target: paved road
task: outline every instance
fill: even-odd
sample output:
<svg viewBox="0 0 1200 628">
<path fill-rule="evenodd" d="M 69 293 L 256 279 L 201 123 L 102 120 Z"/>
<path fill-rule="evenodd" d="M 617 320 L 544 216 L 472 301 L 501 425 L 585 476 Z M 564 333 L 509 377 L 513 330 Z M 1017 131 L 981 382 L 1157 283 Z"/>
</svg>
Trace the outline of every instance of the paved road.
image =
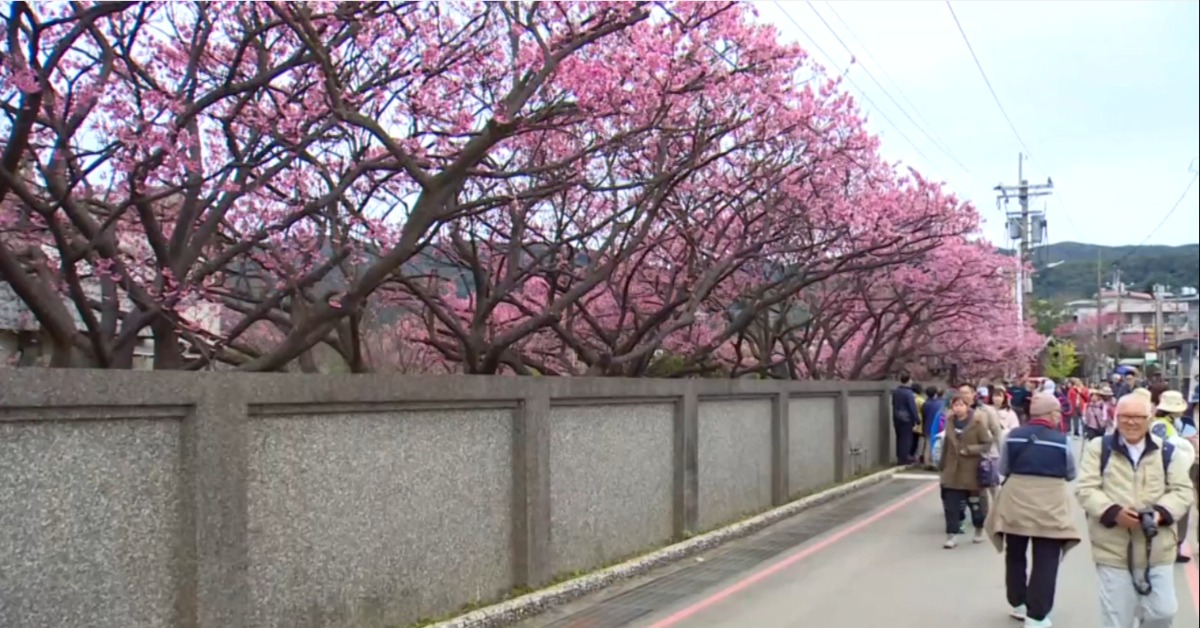
<svg viewBox="0 0 1200 628">
<path fill-rule="evenodd" d="M 1020 625 L 1008 618 L 1004 596 L 1002 557 L 988 544 L 972 545 L 969 541 L 954 550 L 941 549 L 940 505 L 934 482 L 915 479 L 895 480 L 853 503 L 832 504 L 715 551 L 706 561 L 730 565 L 735 558 L 743 568 L 724 570 L 727 575 L 712 582 L 703 578 L 704 560 L 655 574 L 618 590 L 602 593 L 525 624 L 527 628 L 606 628 L 628 625 L 637 628 L 762 628 L 816 626 L 835 628 L 925 628 L 932 626 L 1012 627 Z M 1094 571 L 1085 545 L 1070 554 L 1062 568 L 1054 624 L 1064 628 L 1092 628 L 1099 626 Z M 1195 562 L 1176 568 L 1180 610 L 1176 626 L 1196 626 L 1200 620 L 1197 609 L 1197 574 Z M 824 523 L 824 529 L 804 542 L 771 555 L 768 548 L 782 545 L 771 538 L 805 529 Z M 837 522 L 840 505 L 854 516 Z M 663 595 L 681 589 L 685 594 Z"/>
</svg>

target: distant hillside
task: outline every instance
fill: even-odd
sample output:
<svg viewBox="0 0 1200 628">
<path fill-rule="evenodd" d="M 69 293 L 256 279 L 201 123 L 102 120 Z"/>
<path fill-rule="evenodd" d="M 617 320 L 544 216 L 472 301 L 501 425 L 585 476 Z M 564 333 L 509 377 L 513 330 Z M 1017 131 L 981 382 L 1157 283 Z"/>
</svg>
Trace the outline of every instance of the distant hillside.
<svg viewBox="0 0 1200 628">
<path fill-rule="evenodd" d="M 1071 242 L 1063 242 L 1037 248 L 1034 255 L 1035 266 L 1039 268 L 1061 261 L 1060 265 L 1038 271 L 1034 286 L 1035 296 L 1042 299 L 1065 300 L 1092 297 L 1096 290 L 1098 253 L 1103 280 L 1107 285 L 1111 280 L 1113 262 L 1121 261 L 1122 281 L 1133 290 L 1148 291 L 1153 284 L 1162 284 L 1177 289 L 1181 287 L 1200 287 L 1200 243 L 1174 247 L 1153 245 L 1112 247 Z"/>
</svg>

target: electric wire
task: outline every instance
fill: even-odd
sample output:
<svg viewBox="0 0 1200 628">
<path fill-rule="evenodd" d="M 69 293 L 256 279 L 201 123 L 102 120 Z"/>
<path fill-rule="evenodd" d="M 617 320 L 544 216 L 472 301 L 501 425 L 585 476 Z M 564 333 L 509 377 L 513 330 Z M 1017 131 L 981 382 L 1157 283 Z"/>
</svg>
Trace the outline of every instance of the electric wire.
<svg viewBox="0 0 1200 628">
<path fill-rule="evenodd" d="M 946 0 L 946 5 L 961 36 L 987 88 L 999 110 L 1020 145 L 1026 153 L 1032 159 L 1032 152 L 1017 129 L 994 88 L 988 76 L 951 4 L 950 0 Z"/>
<path fill-rule="evenodd" d="M 937 148 L 949 159 L 970 176 L 971 170 L 949 151 L 924 128 L 896 99 L 890 92 L 865 64 L 859 64 L 867 76 L 914 127 L 919 131 Z M 855 57 L 855 53 L 816 8 L 810 0 L 807 5 L 846 52 Z"/>
<path fill-rule="evenodd" d="M 1174 204 L 1166 213 L 1159 223 L 1146 236 L 1140 243 L 1132 248 L 1113 265 L 1118 266 L 1127 259 L 1139 248 L 1144 245 L 1165 225 L 1175 212 L 1182 204 L 1197 182 L 1200 177 L 1200 173 L 1195 173 L 1179 197 Z"/>
<path fill-rule="evenodd" d="M 950 0 L 945 0 L 946 5 L 953 20 L 984 82 L 996 105 L 1019 144 L 1031 161 L 1038 161 L 1018 130 L 1015 124 L 1005 108 L 983 66 L 963 26 L 956 13 Z M 1074 228 L 1078 229 L 1060 196 L 1056 192 L 1055 196 L 1069 224 Z"/>
<path fill-rule="evenodd" d="M 870 97 L 853 79 L 847 75 L 846 79 L 852 86 L 856 88 L 861 96 L 873 110 L 899 134 L 916 152 L 922 158 L 929 164 L 935 164 L 934 160 L 930 159 L 921 149 Z M 779 0 L 773 0 L 773 3 L 786 18 L 807 38 L 814 48 L 836 66 L 836 57 L 826 52 L 803 27 L 795 17 L 790 14 Z"/>
<path fill-rule="evenodd" d="M 867 45 L 863 43 L 854 30 L 841 15 L 832 3 L 827 0 L 823 2 L 834 17 L 848 33 L 852 41 L 862 49 L 866 58 L 876 66 L 900 96 L 903 101 L 908 105 L 917 117 L 931 132 L 935 141 L 944 147 L 944 143 L 933 129 L 934 125 L 921 114 L 921 110 L 914 104 L 903 88 L 891 75 L 883 64 L 874 57 Z"/>
</svg>

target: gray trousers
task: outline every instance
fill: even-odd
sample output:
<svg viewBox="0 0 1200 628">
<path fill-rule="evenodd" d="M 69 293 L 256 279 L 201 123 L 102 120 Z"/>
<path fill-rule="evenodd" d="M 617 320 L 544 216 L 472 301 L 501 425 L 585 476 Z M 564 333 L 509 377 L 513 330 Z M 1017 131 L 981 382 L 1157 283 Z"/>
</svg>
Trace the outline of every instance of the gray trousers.
<svg viewBox="0 0 1200 628">
<path fill-rule="evenodd" d="M 1172 628 L 1178 608 L 1175 586 L 1174 565 L 1155 566 L 1150 569 L 1151 594 L 1142 597 L 1134 587 L 1132 578 L 1127 569 L 1098 565 L 1097 570 L 1101 608 L 1101 628 Z M 1144 573 L 1136 573 L 1140 581 Z M 1140 617 L 1141 623 L 1136 623 Z"/>
</svg>

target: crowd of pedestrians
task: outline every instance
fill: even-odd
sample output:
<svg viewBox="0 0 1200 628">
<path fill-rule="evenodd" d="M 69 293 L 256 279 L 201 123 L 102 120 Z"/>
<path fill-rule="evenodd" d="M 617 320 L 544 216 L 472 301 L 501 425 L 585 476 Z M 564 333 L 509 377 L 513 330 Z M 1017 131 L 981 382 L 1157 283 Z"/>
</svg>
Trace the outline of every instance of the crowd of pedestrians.
<svg viewBox="0 0 1200 628">
<path fill-rule="evenodd" d="M 1059 567 L 1065 555 L 1087 539 L 1098 578 L 1102 628 L 1169 628 L 1179 607 L 1175 595 L 1174 564 L 1190 560 L 1185 550 L 1191 506 L 1200 498 L 1200 474 L 1196 422 L 1200 380 L 1189 394 L 1171 389 L 1158 376 L 1141 383 L 1136 373 L 1122 373 L 1089 386 L 1077 378 L 1057 383 L 1047 379 L 1027 378 L 1001 385 L 983 386 L 964 384 L 954 388 L 923 387 L 905 376 L 892 398 L 898 460 L 939 472 L 946 549 L 956 549 L 970 519 L 976 544 L 989 541 L 1005 558 L 1007 599 L 1012 615 L 1029 628 L 1050 627 Z M 1072 511 L 1077 502 L 1086 514 L 1087 535 L 1078 528 Z"/>
</svg>

